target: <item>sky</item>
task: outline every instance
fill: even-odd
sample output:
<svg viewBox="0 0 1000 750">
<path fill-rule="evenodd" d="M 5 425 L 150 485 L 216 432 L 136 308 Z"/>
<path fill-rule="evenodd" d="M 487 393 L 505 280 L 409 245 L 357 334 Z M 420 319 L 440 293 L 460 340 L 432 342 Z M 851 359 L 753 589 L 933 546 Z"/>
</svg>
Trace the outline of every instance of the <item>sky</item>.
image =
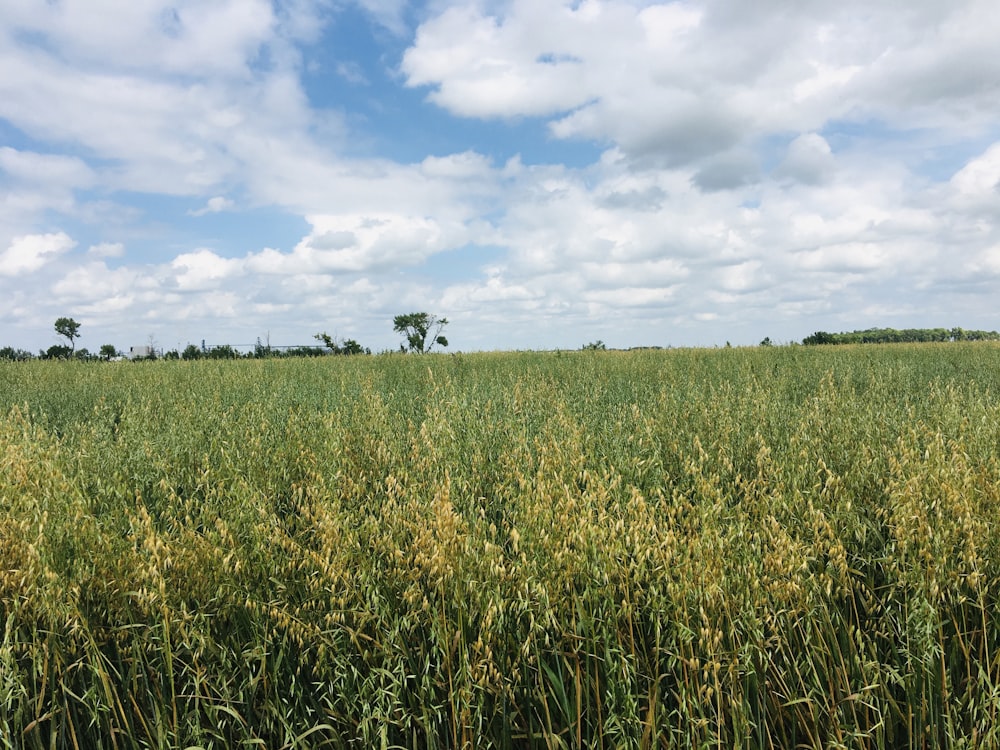
<svg viewBox="0 0 1000 750">
<path fill-rule="evenodd" d="M 398 348 L 393 316 L 421 310 L 447 318 L 451 350 L 574 349 L 599 339 L 610 347 L 748 345 L 799 340 L 815 331 L 921 327 L 1000 328 L 1000 4 L 993 0 L 689 0 L 275 0 L 0 0 L 0 345 L 37 351 L 61 342 L 52 325 L 64 315 L 81 323 L 78 347 L 211 344 L 307 345 L 319 331 L 379 350 Z"/>
</svg>

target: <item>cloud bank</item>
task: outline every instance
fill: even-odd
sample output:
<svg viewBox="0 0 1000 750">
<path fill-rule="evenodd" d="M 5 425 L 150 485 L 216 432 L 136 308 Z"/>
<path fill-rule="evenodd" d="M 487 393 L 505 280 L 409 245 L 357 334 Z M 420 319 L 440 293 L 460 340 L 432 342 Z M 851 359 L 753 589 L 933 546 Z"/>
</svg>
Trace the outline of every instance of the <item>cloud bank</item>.
<svg viewBox="0 0 1000 750">
<path fill-rule="evenodd" d="M 0 314 L 7 344 L 37 349 L 52 343 L 52 320 L 66 314 L 81 320 L 84 346 L 140 344 L 152 334 L 167 347 L 205 339 L 243 345 L 269 333 L 272 341 L 306 344 L 317 330 L 337 330 L 376 348 L 393 348 L 392 315 L 423 309 L 449 317 L 456 348 L 574 347 L 598 337 L 616 346 L 740 343 L 801 338 L 814 330 L 875 326 L 1000 328 L 993 303 L 1000 282 L 1000 57 L 993 53 L 1000 6 L 984 0 L 898 3 L 744 3 L 729 0 L 653 3 L 622 0 L 390 3 L 229 1 L 43 4 L 21 0 L 7 4 L 0 40 Z M 417 158 L 400 158 L 396 134 L 430 144 Z M 367 30 L 353 46 L 334 43 L 349 22 Z"/>
</svg>

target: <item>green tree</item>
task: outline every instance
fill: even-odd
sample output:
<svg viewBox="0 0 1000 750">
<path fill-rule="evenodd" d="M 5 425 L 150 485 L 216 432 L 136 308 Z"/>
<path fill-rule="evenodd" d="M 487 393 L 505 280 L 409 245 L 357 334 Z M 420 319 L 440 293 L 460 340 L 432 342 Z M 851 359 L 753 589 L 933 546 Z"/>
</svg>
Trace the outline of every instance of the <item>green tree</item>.
<svg viewBox="0 0 1000 750">
<path fill-rule="evenodd" d="M 105 344 L 100 347 L 99 354 L 106 361 L 110 361 L 110 359 L 117 356 L 118 352 L 115 346 L 111 344 Z"/>
<path fill-rule="evenodd" d="M 804 338 L 802 342 L 805 345 L 817 345 L 832 344 L 836 343 L 835 335 L 824 331 L 818 331 L 811 335 Z"/>
<path fill-rule="evenodd" d="M 339 353 L 340 348 L 335 338 L 324 332 L 313 335 L 315 339 L 323 343 L 332 353 L 337 354 Z"/>
<path fill-rule="evenodd" d="M 65 317 L 60 317 L 55 322 L 54 327 L 57 334 L 67 339 L 69 343 L 69 347 L 71 354 L 75 349 L 75 339 L 79 337 L 80 324 L 71 318 Z"/>
<path fill-rule="evenodd" d="M 369 349 L 362 347 L 355 339 L 347 339 L 339 341 L 325 332 L 315 334 L 314 339 L 322 342 L 330 351 L 333 355 L 352 355 L 370 353 Z"/>
<path fill-rule="evenodd" d="M 581 350 L 590 351 L 602 351 L 606 350 L 606 346 L 602 340 L 597 340 L 597 341 L 588 343 L 583 346 Z"/>
<path fill-rule="evenodd" d="M 430 351 L 435 344 L 444 347 L 448 347 L 448 340 L 440 333 L 448 323 L 447 318 L 439 318 L 425 312 L 418 312 L 403 315 L 399 315 L 394 318 L 394 331 L 403 335 L 406 340 L 406 344 L 400 346 L 403 351 L 408 351 L 422 354 Z"/>
<path fill-rule="evenodd" d="M 214 346 L 204 355 L 209 359 L 236 359 L 240 357 L 240 354 L 231 345 L 226 344 L 222 345 Z"/>
<path fill-rule="evenodd" d="M 346 339 L 341 344 L 341 353 L 347 355 L 370 354 L 370 349 L 361 346 L 360 343 L 353 339 Z"/>
<path fill-rule="evenodd" d="M 58 344 L 50 346 L 46 351 L 40 353 L 41 358 L 46 359 L 68 359 L 72 357 L 73 353 L 73 349 L 67 346 Z"/>
<path fill-rule="evenodd" d="M 29 360 L 33 358 L 32 354 L 26 350 L 18 349 L 8 346 L 0 348 L 0 360 L 23 361 Z"/>
</svg>

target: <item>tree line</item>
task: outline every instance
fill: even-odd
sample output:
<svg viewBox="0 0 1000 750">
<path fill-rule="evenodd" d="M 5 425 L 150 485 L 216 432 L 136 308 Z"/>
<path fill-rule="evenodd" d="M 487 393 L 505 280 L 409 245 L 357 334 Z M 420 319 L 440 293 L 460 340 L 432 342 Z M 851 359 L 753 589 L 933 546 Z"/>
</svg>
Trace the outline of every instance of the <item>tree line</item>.
<svg viewBox="0 0 1000 750">
<path fill-rule="evenodd" d="M 1000 341 L 1000 334 L 996 331 L 970 330 L 956 327 L 951 329 L 941 328 L 913 329 L 873 328 L 848 332 L 833 333 L 818 331 L 803 339 L 802 344 L 807 345 L 851 344 L 868 343 L 919 343 L 961 341 Z"/>
<path fill-rule="evenodd" d="M 281 357 L 296 357 L 370 355 L 372 351 L 354 339 L 340 339 L 323 331 L 314 335 L 320 346 L 273 347 L 258 340 L 252 351 L 245 354 L 228 344 L 209 347 L 190 344 L 183 350 L 170 350 L 157 354 L 151 345 L 147 354 L 132 359 L 178 359 L 182 360 Z M 910 329 L 876 328 L 835 333 L 818 331 L 804 338 L 802 345 L 916 343 L 963 341 L 1000 341 L 1000 334 L 996 331 L 973 330 L 955 327 Z M 112 344 L 103 344 L 96 354 L 85 348 L 76 349 L 76 341 L 80 336 L 81 324 L 70 317 L 60 317 L 55 322 L 53 331 L 67 343 L 53 345 L 35 355 L 28 351 L 7 346 L 0 348 L 0 360 L 61 359 L 75 359 L 87 361 L 110 360 L 121 357 L 122 353 Z M 394 316 L 392 329 L 403 337 L 399 352 L 423 354 L 432 351 L 435 346 L 443 348 L 449 345 L 443 331 L 448 324 L 446 318 L 423 312 L 417 312 Z M 582 346 L 584 350 L 605 351 L 606 345 L 600 340 Z M 760 346 L 772 346 L 770 337 L 762 340 Z"/>
<path fill-rule="evenodd" d="M 190 344 L 182 351 L 170 350 L 158 355 L 152 345 L 143 348 L 145 353 L 132 359 L 166 359 L 181 360 L 279 357 L 371 355 L 371 349 L 352 339 L 339 339 L 323 331 L 313 336 L 322 346 L 273 347 L 258 340 L 253 350 L 245 355 L 229 344 L 209 347 Z M 37 356 L 26 350 L 7 346 L 0 348 L 0 360 L 61 359 L 75 359 L 84 361 L 111 360 L 123 356 L 114 344 L 103 344 L 96 355 L 85 348 L 76 349 L 76 341 L 81 335 L 81 324 L 70 317 L 60 317 L 55 321 L 54 332 L 66 340 L 66 344 L 57 344 L 38 352 Z M 400 352 L 423 354 L 431 351 L 435 346 L 448 347 L 448 341 L 442 332 L 448 324 L 448 319 L 425 312 L 415 312 L 396 316 L 393 321 L 393 330 L 402 335 L 404 340 L 400 345 Z"/>
</svg>

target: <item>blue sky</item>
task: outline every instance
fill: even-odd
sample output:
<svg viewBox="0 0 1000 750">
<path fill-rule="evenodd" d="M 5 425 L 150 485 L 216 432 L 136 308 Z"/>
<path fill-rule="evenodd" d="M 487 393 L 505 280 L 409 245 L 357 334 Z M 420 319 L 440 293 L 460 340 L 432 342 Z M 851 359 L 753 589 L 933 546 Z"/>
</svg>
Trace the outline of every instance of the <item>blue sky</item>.
<svg viewBox="0 0 1000 750">
<path fill-rule="evenodd" d="M 392 316 L 418 310 L 448 317 L 452 349 L 575 348 L 599 338 L 612 346 L 705 346 L 799 340 L 812 332 L 878 326 L 1000 328 L 1000 58 L 994 51 L 1000 8 L 993 0 L 870 2 L 563 0 L 429 0 L 173 0 L 0 0 L 0 344 L 36 350 L 58 343 L 52 322 L 65 315 L 82 322 L 80 346 L 208 343 L 308 345 L 318 331 L 356 339 L 376 350 L 397 347 Z"/>
</svg>

